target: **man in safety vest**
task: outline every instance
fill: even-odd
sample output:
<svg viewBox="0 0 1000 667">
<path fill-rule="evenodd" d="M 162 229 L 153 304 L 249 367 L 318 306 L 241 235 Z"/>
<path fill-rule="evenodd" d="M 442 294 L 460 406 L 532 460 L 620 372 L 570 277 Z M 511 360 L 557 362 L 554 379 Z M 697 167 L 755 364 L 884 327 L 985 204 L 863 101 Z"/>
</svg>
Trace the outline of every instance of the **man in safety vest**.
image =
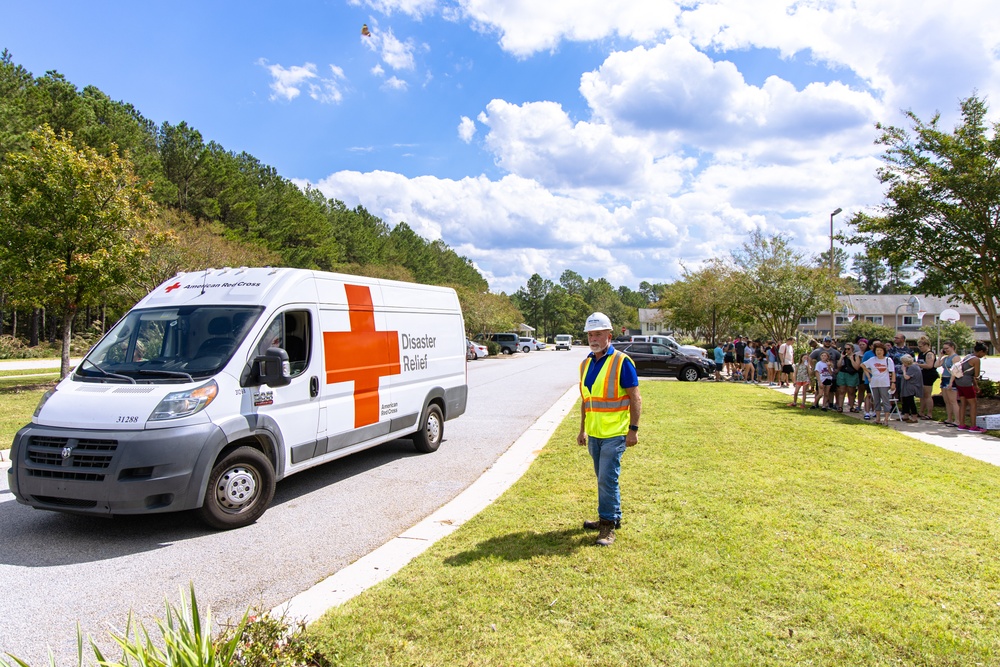
<svg viewBox="0 0 1000 667">
<path fill-rule="evenodd" d="M 587 444 L 593 460 L 598 483 L 598 521 L 584 521 L 584 529 L 600 530 L 596 544 L 607 547 L 615 541 L 615 529 L 620 527 L 621 509 L 619 482 L 621 458 L 626 448 L 636 444 L 641 405 L 637 374 L 633 361 L 625 354 L 615 350 L 612 344 L 612 324 L 604 313 L 596 312 L 588 317 L 585 327 L 591 352 L 580 366 L 580 388 L 582 399 L 581 426 L 578 438 L 578 445 Z"/>
</svg>

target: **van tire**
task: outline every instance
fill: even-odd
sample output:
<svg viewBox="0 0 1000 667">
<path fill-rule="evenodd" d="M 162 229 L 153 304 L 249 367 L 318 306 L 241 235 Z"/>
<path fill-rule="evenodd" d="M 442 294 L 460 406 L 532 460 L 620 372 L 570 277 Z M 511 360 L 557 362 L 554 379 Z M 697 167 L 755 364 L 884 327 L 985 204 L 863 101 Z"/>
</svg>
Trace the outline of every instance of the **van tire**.
<svg viewBox="0 0 1000 667">
<path fill-rule="evenodd" d="M 271 461 L 260 451 L 248 445 L 233 450 L 218 461 L 211 473 L 202 507 L 198 509 L 201 519 L 209 526 L 222 531 L 252 524 L 264 513 L 273 498 L 275 489 L 275 475 Z"/>
<path fill-rule="evenodd" d="M 501 351 L 502 351 L 502 354 L 508 355 L 513 353 L 512 349 L 508 347 L 503 347 Z"/>
<path fill-rule="evenodd" d="M 443 415 L 440 408 L 435 404 L 430 404 L 427 409 L 425 417 L 421 428 L 412 437 L 413 442 L 418 452 L 425 453 L 430 453 L 434 452 L 438 449 L 443 438 L 444 422 Z"/>
</svg>

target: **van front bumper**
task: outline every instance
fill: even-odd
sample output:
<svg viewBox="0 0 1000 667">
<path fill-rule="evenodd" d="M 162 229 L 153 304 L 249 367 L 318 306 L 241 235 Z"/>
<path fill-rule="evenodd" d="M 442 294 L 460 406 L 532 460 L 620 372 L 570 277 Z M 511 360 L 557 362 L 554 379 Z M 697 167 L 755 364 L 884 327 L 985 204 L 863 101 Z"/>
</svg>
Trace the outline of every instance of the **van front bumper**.
<svg viewBox="0 0 1000 667">
<path fill-rule="evenodd" d="M 192 509 L 201 505 L 210 468 L 215 456 L 226 444 L 225 434 L 214 423 L 153 430 L 115 431 L 73 429 L 40 426 L 32 424 L 21 429 L 15 436 L 11 451 L 11 467 L 8 471 L 9 488 L 19 502 L 36 508 L 90 515 L 138 514 Z"/>
</svg>

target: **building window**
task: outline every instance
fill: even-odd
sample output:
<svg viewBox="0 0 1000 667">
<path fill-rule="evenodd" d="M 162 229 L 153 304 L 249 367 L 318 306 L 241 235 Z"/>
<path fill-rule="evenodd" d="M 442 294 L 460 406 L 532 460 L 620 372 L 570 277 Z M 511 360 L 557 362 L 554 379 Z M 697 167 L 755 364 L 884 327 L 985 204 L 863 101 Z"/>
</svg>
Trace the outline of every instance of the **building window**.
<svg viewBox="0 0 1000 667">
<path fill-rule="evenodd" d="M 981 317 L 977 314 L 975 318 L 975 327 L 984 327 L 987 325 L 986 324 Z"/>
<path fill-rule="evenodd" d="M 817 317 L 801 317 L 799 324 L 800 326 L 815 327 L 817 323 Z"/>
<path fill-rule="evenodd" d="M 851 321 L 848 316 L 840 315 L 836 315 L 836 325 L 850 325 Z"/>
<path fill-rule="evenodd" d="M 902 318 L 902 325 L 920 325 L 920 320 L 917 316 L 911 315 L 903 315 Z"/>
<path fill-rule="evenodd" d="M 865 321 L 866 321 L 881 325 L 883 324 L 883 316 L 865 316 Z"/>
</svg>

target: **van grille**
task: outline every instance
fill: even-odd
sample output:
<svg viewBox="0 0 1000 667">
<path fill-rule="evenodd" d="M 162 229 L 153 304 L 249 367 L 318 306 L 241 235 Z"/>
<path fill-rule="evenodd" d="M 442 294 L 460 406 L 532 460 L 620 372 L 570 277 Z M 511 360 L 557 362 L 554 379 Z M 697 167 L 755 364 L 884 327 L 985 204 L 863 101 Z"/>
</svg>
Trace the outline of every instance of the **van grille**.
<svg viewBox="0 0 1000 667">
<path fill-rule="evenodd" d="M 84 439 L 38 436 L 32 436 L 27 449 L 27 460 L 30 465 L 40 467 L 27 467 L 29 476 L 79 481 L 103 481 L 105 476 L 102 472 L 110 467 L 118 444 L 116 440 L 102 439 Z"/>
</svg>

